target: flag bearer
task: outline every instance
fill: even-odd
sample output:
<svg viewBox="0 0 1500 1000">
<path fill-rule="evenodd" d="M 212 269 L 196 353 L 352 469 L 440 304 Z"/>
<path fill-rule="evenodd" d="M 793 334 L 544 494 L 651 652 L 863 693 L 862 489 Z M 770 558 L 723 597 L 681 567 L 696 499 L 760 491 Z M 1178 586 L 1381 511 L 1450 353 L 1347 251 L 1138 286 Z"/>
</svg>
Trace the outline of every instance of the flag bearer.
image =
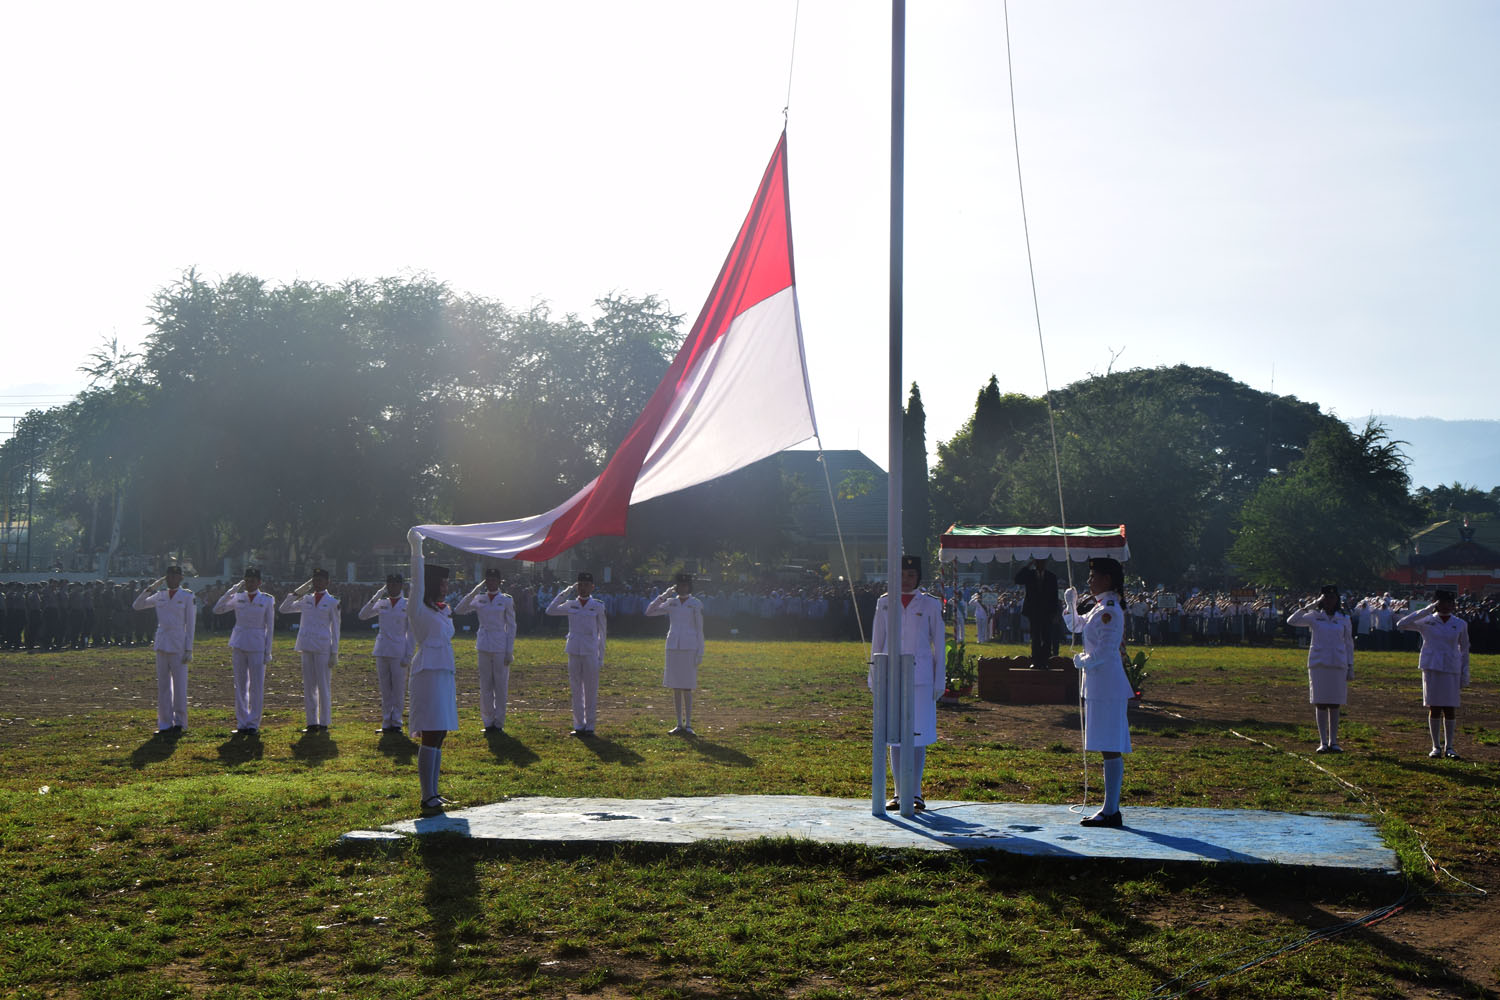
<svg viewBox="0 0 1500 1000">
<path fill-rule="evenodd" d="M 389 574 L 386 579 L 386 586 L 374 594 L 358 613 L 359 620 L 378 618 L 379 628 L 373 651 L 376 662 L 382 714 L 382 733 L 400 734 L 407 693 L 407 673 L 413 654 L 413 643 L 408 630 L 408 602 L 402 593 L 404 580 L 399 574 Z"/>
<path fill-rule="evenodd" d="M 272 642 L 274 626 L 275 602 L 271 596 L 260 591 L 262 576 L 260 569 L 252 566 L 245 569 L 242 579 L 216 602 L 213 614 L 235 613 L 235 623 L 229 641 L 232 658 L 233 682 L 237 731 L 243 735 L 256 735 L 261 725 L 266 667 L 272 661 Z"/>
<path fill-rule="evenodd" d="M 491 568 L 486 571 L 484 580 L 465 596 L 454 610 L 454 614 L 476 613 L 479 620 L 476 648 L 480 686 L 480 703 L 483 731 L 488 734 L 503 732 L 506 715 L 510 666 L 513 662 L 516 625 L 513 597 L 501 591 L 502 577 L 499 569 Z"/>
<path fill-rule="evenodd" d="M 913 770 L 915 788 L 913 794 L 915 810 L 925 809 L 922 785 L 927 747 L 936 741 L 937 719 L 936 704 L 946 688 L 945 631 L 940 600 L 918 589 L 922 575 L 921 558 L 914 555 L 904 555 L 901 560 L 901 639 L 904 652 L 913 655 L 913 684 L 915 744 Z M 895 667 L 901 664 L 896 652 L 887 648 L 888 595 L 882 595 L 877 602 L 872 623 L 872 656 L 889 653 Z M 889 758 L 897 795 L 887 802 L 886 809 L 899 808 L 902 734 L 888 734 Z M 874 687 L 873 665 L 866 683 Z"/>
<path fill-rule="evenodd" d="M 302 616 L 295 647 L 301 656 L 306 726 L 304 733 L 326 732 L 331 721 L 331 667 L 337 663 L 340 639 L 341 618 L 338 600 L 327 592 L 329 573 L 318 567 L 309 581 L 287 595 L 279 609 L 282 614 L 297 614 Z"/>
<path fill-rule="evenodd" d="M 157 735 L 179 735 L 185 731 L 187 712 L 187 665 L 191 662 L 196 621 L 196 611 L 192 593 L 181 586 L 183 574 L 179 566 L 168 566 L 164 577 L 147 585 L 132 603 L 138 613 L 154 608 L 157 622 L 154 644 L 157 672 Z"/>
<path fill-rule="evenodd" d="M 565 648 L 569 659 L 568 667 L 573 725 L 572 736 L 592 737 L 595 731 L 599 677 L 606 646 L 606 616 L 604 603 L 590 597 L 595 586 L 590 572 L 579 572 L 575 585 L 558 593 L 547 607 L 545 614 L 568 617 L 568 630 Z"/>
<path fill-rule="evenodd" d="M 676 735 L 696 735 L 691 727 L 692 699 L 705 649 L 702 602 L 693 596 L 693 576 L 682 572 L 676 576 L 674 589 L 661 593 L 646 607 L 645 616 L 668 616 L 669 625 L 666 643 L 663 685 L 673 690 L 676 725 L 669 733 Z"/>
</svg>

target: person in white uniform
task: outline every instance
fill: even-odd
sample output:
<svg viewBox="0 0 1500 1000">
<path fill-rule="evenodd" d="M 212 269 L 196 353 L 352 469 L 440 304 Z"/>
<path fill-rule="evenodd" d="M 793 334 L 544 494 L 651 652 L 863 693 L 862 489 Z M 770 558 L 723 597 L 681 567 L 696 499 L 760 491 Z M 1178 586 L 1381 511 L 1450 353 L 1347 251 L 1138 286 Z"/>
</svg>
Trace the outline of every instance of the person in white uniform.
<svg viewBox="0 0 1500 1000">
<path fill-rule="evenodd" d="M 914 782 L 913 801 L 916 810 L 926 809 L 922 786 L 927 748 L 937 740 L 937 702 L 946 687 L 945 627 L 942 620 L 941 601 L 918 588 L 921 580 L 921 558 L 913 555 L 904 555 L 901 560 L 902 595 L 901 643 L 904 653 L 913 655 L 913 712 L 915 735 L 913 770 Z M 889 653 L 887 632 L 890 603 L 886 594 L 877 599 L 872 626 L 871 656 Z M 900 807 L 901 734 L 888 734 L 888 756 L 897 794 L 885 805 L 888 810 Z M 873 663 L 866 684 L 874 689 Z"/>
<path fill-rule="evenodd" d="M 1422 676 L 1423 705 L 1429 709 L 1429 730 L 1432 744 L 1429 757 L 1459 758 L 1454 747 L 1457 708 L 1460 702 L 1460 688 L 1469 684 L 1469 640 L 1467 622 L 1455 614 L 1456 591 L 1439 589 L 1432 604 L 1403 616 L 1396 624 L 1398 629 L 1417 632 L 1423 637 L 1418 661 Z"/>
<path fill-rule="evenodd" d="M 604 603 L 590 597 L 594 587 L 592 573 L 580 572 L 574 585 L 558 593 L 546 608 L 545 614 L 568 617 L 568 629 L 565 648 L 567 654 L 573 726 L 572 735 L 591 738 L 595 732 L 599 678 L 606 647 L 606 616 Z"/>
<path fill-rule="evenodd" d="M 306 726 L 303 732 L 312 733 L 326 732 L 331 722 L 331 668 L 337 663 L 340 640 L 341 615 L 338 600 L 326 591 L 330 577 L 326 570 L 318 568 L 313 571 L 312 579 L 287 595 L 279 609 L 282 614 L 298 614 L 302 618 L 294 648 L 301 656 Z"/>
<path fill-rule="evenodd" d="M 1112 557 L 1091 558 L 1088 585 L 1093 603 L 1081 608 L 1075 588 L 1065 590 L 1063 613 L 1068 630 L 1082 634 L 1083 650 L 1073 657 L 1075 668 L 1081 671 L 1080 690 L 1084 715 L 1084 750 L 1100 752 L 1103 758 L 1104 801 L 1099 812 L 1081 821 L 1082 826 L 1118 828 L 1124 826 L 1120 803 L 1123 781 L 1123 754 L 1132 752 L 1128 723 L 1128 704 L 1133 692 L 1122 663 L 1128 610 L 1124 598 L 1124 575 L 1122 565 Z"/>
<path fill-rule="evenodd" d="M 668 616 L 669 625 L 665 643 L 665 663 L 662 684 L 673 691 L 676 725 L 669 734 L 696 736 L 691 726 L 692 701 L 698 673 L 705 651 L 702 602 L 693 595 L 693 576 L 683 573 L 676 576 L 674 589 L 665 591 L 652 600 L 645 610 L 645 616 Z"/>
<path fill-rule="evenodd" d="M 1337 739 L 1340 709 L 1347 701 L 1347 682 L 1354 677 L 1354 644 L 1350 619 L 1340 608 L 1341 601 L 1338 588 L 1331 585 L 1322 588 L 1318 601 L 1291 614 L 1287 621 L 1290 626 L 1310 629 L 1308 662 L 1310 702 L 1314 705 L 1319 741 L 1316 753 L 1343 753 Z"/>
<path fill-rule="evenodd" d="M 135 611 L 154 609 L 158 621 L 153 645 L 156 655 L 157 689 L 157 732 L 159 736 L 179 735 L 185 731 L 187 718 L 187 665 L 191 662 L 197 615 L 192 593 L 181 586 L 183 575 L 179 566 L 167 567 L 164 577 L 148 585 L 135 599 L 132 606 Z"/>
<path fill-rule="evenodd" d="M 270 595 L 260 591 L 262 573 L 257 567 L 246 567 L 242 578 L 215 603 L 213 614 L 235 613 L 235 622 L 229 641 L 232 659 L 232 670 L 237 732 L 246 736 L 256 735 L 261 727 L 266 666 L 272 661 L 272 642 L 274 627 L 275 601 Z"/>
<path fill-rule="evenodd" d="M 982 644 L 988 642 L 988 634 L 989 610 L 983 602 L 984 593 L 977 590 L 971 599 L 970 603 L 976 625 L 976 641 Z"/>
<path fill-rule="evenodd" d="M 404 581 L 400 574 L 388 574 L 385 589 L 376 592 L 357 614 L 362 622 L 378 618 L 378 630 L 373 652 L 377 667 L 377 679 L 381 702 L 382 722 L 381 734 L 399 734 L 402 730 L 402 721 L 407 689 L 407 671 L 413 655 L 413 643 L 407 628 L 407 600 L 402 594 Z"/>
<path fill-rule="evenodd" d="M 476 648 L 480 686 L 480 705 L 483 730 L 486 734 L 502 732 L 505 724 L 510 666 L 513 662 L 516 625 L 513 598 L 501 591 L 502 577 L 498 569 L 492 568 L 487 570 L 483 581 L 461 600 L 453 612 L 458 615 L 476 613 L 479 620 Z"/>
<path fill-rule="evenodd" d="M 439 794 L 441 767 L 441 748 L 447 733 L 458 728 L 455 670 L 452 642 L 454 631 L 451 610 L 444 601 L 449 573 L 446 567 L 423 563 L 420 537 L 413 532 L 408 535 L 412 554 L 412 593 L 407 609 L 407 623 L 414 642 L 414 653 L 411 665 L 409 725 L 413 734 L 419 738 L 418 765 L 422 812 L 429 815 L 439 812 L 452 803 Z"/>
</svg>

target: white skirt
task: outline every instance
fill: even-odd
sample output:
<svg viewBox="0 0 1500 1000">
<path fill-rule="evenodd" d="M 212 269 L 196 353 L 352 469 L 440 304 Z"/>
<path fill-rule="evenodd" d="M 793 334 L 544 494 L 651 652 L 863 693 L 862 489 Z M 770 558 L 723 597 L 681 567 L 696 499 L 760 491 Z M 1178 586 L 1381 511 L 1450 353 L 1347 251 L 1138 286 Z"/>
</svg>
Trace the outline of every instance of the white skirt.
<svg viewBox="0 0 1500 1000">
<path fill-rule="evenodd" d="M 1458 707 L 1460 703 L 1461 678 L 1459 673 L 1422 670 L 1423 707 Z"/>
<path fill-rule="evenodd" d="M 662 684 L 665 687 L 677 689 L 695 689 L 697 685 L 697 654 L 695 650 L 685 649 L 667 649 L 665 655 L 665 664 Z"/>
<path fill-rule="evenodd" d="M 1128 753 L 1132 751 L 1128 723 L 1128 700 L 1089 698 L 1084 701 L 1085 715 L 1085 749 L 1090 751 Z"/>
<path fill-rule="evenodd" d="M 453 671 L 443 670 L 421 670 L 410 674 L 408 725 L 412 732 L 449 732 L 458 730 L 455 675 Z"/>
<path fill-rule="evenodd" d="M 1347 680 L 1345 668 L 1309 667 L 1309 703 L 1316 705 L 1345 705 L 1347 701 Z"/>
</svg>

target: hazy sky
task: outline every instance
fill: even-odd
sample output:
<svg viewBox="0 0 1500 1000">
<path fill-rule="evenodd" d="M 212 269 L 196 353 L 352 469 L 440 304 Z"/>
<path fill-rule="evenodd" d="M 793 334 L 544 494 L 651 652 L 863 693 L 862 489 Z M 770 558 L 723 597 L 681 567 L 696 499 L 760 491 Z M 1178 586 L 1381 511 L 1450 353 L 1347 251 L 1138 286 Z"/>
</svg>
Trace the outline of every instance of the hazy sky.
<svg viewBox="0 0 1500 1000">
<path fill-rule="evenodd" d="M 428 272 L 461 292 L 585 315 L 603 293 L 658 294 L 691 323 L 722 261 L 780 131 L 790 76 L 789 160 L 798 285 L 815 404 L 826 447 L 860 447 L 885 464 L 889 48 L 888 4 L 815 0 L 796 1 L 467 3 L 29 4 L 0 3 L 4 196 L 0 245 L 0 413 L 8 417 L 81 389 L 77 366 L 110 335 L 138 344 L 153 292 L 191 266 L 214 279 L 240 270 L 282 282 Z M 1494 418 L 1500 108 L 1500 3 L 1383 3 L 1364 0 L 1070 2 L 1014 0 L 1010 10 L 1021 153 L 1051 384 L 1117 368 L 1183 363 L 1216 367 L 1262 390 L 1293 393 L 1349 418 L 1384 412 L 1452 418 Z M 908 17 L 905 381 L 922 386 L 931 445 L 959 428 L 991 372 L 1005 390 L 1040 394 L 1043 383 L 1017 193 L 1000 2 L 912 2 Z"/>
</svg>

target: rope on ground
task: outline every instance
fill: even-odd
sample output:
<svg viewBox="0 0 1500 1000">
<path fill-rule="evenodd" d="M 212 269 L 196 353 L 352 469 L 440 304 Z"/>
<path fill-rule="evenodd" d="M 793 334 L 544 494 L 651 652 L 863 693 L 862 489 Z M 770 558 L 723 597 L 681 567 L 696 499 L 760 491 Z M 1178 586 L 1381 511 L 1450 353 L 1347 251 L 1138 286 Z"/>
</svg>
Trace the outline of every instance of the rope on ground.
<svg viewBox="0 0 1500 1000">
<path fill-rule="evenodd" d="M 1454 896 L 1487 896 L 1488 892 L 1456 876 L 1434 859 L 1419 831 L 1408 823 L 1424 859 L 1432 871 L 1472 890 L 1465 893 L 1423 893 L 1407 878 L 1402 895 L 1395 901 L 1356 918 L 1306 934 L 1273 939 L 1271 949 L 1233 968 L 1173 989 L 1178 984 L 1182 984 L 1195 970 L 1257 947 L 1253 944 L 1213 956 L 1192 966 L 1182 974 L 1160 985 L 1147 996 L 1155 1000 L 1176 1000 L 1229 977 L 1357 929 L 1371 927 L 1402 911 L 1415 899 Z M 1313 767 L 1356 796 L 1371 809 L 1385 816 L 1391 815 L 1369 792 L 1334 773 L 1316 761 L 1230 728 L 1226 732 L 1235 737 L 1262 746 L 1277 753 L 1283 753 Z M 1161 707 L 1142 704 L 1142 708 L 1188 722 L 1194 721 L 1178 713 Z"/>
</svg>

